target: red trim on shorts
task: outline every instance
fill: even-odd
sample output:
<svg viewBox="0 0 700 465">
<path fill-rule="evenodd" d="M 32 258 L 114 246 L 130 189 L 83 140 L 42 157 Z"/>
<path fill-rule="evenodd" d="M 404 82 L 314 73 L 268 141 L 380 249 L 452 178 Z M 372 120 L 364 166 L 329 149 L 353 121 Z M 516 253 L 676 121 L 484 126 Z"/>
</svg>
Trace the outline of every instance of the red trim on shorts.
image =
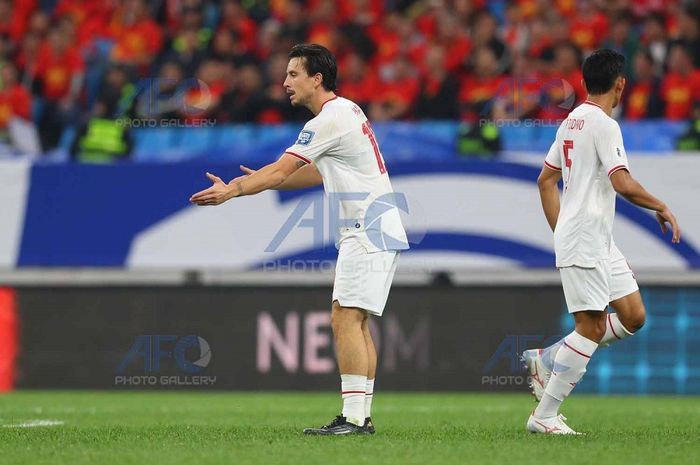
<svg viewBox="0 0 700 465">
<path fill-rule="evenodd" d="M 544 163 L 544 165 L 551 169 L 555 170 L 556 171 L 561 171 L 563 170 L 559 167 L 557 167 L 549 163 L 545 160 Z"/>
<path fill-rule="evenodd" d="M 565 341 L 564 342 L 564 346 L 566 346 L 566 347 L 580 355 L 590 359 L 591 357 L 590 355 L 586 355 L 586 354 L 578 350 L 571 346 Z"/>
<path fill-rule="evenodd" d="M 617 165 L 608 172 L 608 176 L 621 169 L 627 169 L 627 166 L 625 165 Z"/>
<path fill-rule="evenodd" d="M 342 390 L 341 395 L 352 394 L 366 394 L 366 392 L 364 391 L 343 391 Z"/>
<path fill-rule="evenodd" d="M 338 98 L 337 94 L 336 96 L 333 97 L 327 100 L 322 103 L 321 110 L 322 110 L 326 103 L 327 103 Z"/>
<path fill-rule="evenodd" d="M 286 154 L 289 154 L 296 157 L 300 159 L 308 164 L 309 164 L 313 163 L 307 158 L 294 152 L 288 151 L 283 152 Z"/>
<path fill-rule="evenodd" d="M 613 327 L 611 320 L 611 313 L 608 313 L 607 317 L 608 323 L 613 334 L 617 339 L 621 339 L 616 333 Z"/>
</svg>

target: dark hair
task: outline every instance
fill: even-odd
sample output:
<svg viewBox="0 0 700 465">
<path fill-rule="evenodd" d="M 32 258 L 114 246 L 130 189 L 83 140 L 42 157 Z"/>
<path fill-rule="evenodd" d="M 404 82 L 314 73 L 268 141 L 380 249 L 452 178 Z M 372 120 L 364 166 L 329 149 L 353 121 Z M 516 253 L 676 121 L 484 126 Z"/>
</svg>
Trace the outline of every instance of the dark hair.
<svg viewBox="0 0 700 465">
<path fill-rule="evenodd" d="M 607 49 L 600 49 L 591 54 L 584 62 L 583 67 L 583 77 L 588 93 L 592 95 L 597 95 L 606 93 L 612 88 L 617 78 L 623 75 L 625 59 L 623 55 L 613 50 Z"/>
<path fill-rule="evenodd" d="M 322 84 L 325 89 L 329 91 L 335 91 L 337 87 L 337 67 L 336 60 L 332 53 L 326 48 L 317 44 L 298 44 L 293 46 L 289 54 L 289 58 L 304 58 L 303 65 L 309 76 L 313 76 L 319 72 L 322 76 Z"/>
</svg>

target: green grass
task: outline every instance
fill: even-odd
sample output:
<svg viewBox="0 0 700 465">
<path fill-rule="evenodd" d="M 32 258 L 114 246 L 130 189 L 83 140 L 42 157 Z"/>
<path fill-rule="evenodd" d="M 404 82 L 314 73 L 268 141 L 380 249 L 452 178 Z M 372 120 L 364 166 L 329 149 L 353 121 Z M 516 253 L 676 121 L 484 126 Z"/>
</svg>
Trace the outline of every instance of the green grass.
<svg viewBox="0 0 700 465">
<path fill-rule="evenodd" d="M 5 425 L 40 419 L 63 421 L 64 425 L 27 428 L 0 427 L 0 463 L 23 464 L 183 464 L 272 465 L 295 464 L 311 465 L 366 464 L 566 464 L 700 464 L 700 399 L 696 397 L 615 397 L 571 396 L 564 409 L 571 426 L 587 433 L 586 437 L 564 437 L 529 435 L 523 427 L 534 404 L 529 395 L 433 394 L 403 394 L 377 393 L 373 415 L 377 429 L 375 437 L 304 437 L 300 432 L 304 426 L 317 426 L 331 419 L 339 409 L 339 395 L 290 393 L 60 392 L 27 391 L 0 396 L 0 424 Z"/>
</svg>

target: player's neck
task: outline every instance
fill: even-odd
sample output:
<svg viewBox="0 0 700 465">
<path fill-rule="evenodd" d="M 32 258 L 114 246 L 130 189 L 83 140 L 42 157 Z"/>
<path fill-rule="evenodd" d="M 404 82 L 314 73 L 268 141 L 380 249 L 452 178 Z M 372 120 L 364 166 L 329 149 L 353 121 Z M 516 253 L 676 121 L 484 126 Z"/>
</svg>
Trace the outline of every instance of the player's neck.
<svg viewBox="0 0 700 465">
<path fill-rule="evenodd" d="M 593 95 L 588 94 L 586 101 L 593 103 L 600 107 L 608 116 L 612 115 L 613 104 L 615 96 L 609 94 Z"/>
<path fill-rule="evenodd" d="M 325 91 L 316 95 L 310 103 L 307 108 L 312 111 L 313 115 L 318 115 L 322 109 L 325 103 L 337 97 L 335 93 L 331 91 Z"/>
</svg>

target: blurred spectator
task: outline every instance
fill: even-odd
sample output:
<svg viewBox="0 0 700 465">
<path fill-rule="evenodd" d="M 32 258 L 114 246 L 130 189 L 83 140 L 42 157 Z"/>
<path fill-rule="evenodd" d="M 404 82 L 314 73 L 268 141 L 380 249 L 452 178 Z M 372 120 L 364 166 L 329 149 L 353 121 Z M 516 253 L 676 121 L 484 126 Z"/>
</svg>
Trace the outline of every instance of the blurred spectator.
<svg viewBox="0 0 700 465">
<path fill-rule="evenodd" d="M 241 43 L 242 53 L 253 53 L 256 48 L 256 42 L 258 30 L 258 26 L 256 22 L 248 16 L 245 10 L 237 0 L 224 0 L 221 4 L 221 14 L 220 29 L 224 29 L 234 33 L 237 39 Z"/>
<path fill-rule="evenodd" d="M 458 97 L 459 93 L 459 83 L 452 74 L 448 73 L 444 64 L 445 58 L 445 52 L 443 48 L 438 46 L 432 46 L 428 51 L 425 61 L 426 72 L 422 79 L 421 88 L 416 102 L 415 115 L 416 119 L 457 119 L 459 115 Z"/>
<path fill-rule="evenodd" d="M 159 120 L 179 120 L 182 101 L 181 86 L 185 77 L 182 66 L 177 61 L 168 61 L 161 67 L 157 79 L 153 80 L 148 79 L 139 81 L 134 96 L 137 100 L 136 109 L 136 114 L 140 119 Z"/>
<path fill-rule="evenodd" d="M 41 95 L 44 100 L 44 104 L 39 122 L 42 147 L 46 150 L 56 147 L 66 124 L 75 121 L 77 99 L 81 91 L 84 73 L 84 65 L 77 48 L 74 47 L 65 31 L 59 28 L 54 28 L 49 33 L 47 43 L 41 47 L 37 60 L 36 77 L 41 87 Z"/>
<path fill-rule="evenodd" d="M 206 44 L 200 41 L 200 37 L 196 28 L 188 28 L 180 31 L 176 37 L 171 41 L 171 48 L 162 54 L 162 59 L 166 62 L 176 62 L 182 67 L 184 75 L 192 77 L 206 56 Z"/>
<path fill-rule="evenodd" d="M 700 71 L 693 68 L 691 54 L 689 50 L 683 44 L 677 43 L 669 49 L 668 72 L 663 80 L 661 87 L 661 96 L 665 106 L 665 117 L 672 120 L 685 119 L 689 118 L 694 101 L 700 100 Z"/>
<path fill-rule="evenodd" d="M 419 89 L 419 84 L 417 72 L 410 61 L 405 56 L 398 56 L 389 64 L 382 68 L 380 76 L 380 91 L 370 106 L 370 119 L 380 121 L 411 117 L 412 108 Z"/>
<path fill-rule="evenodd" d="M 19 82 L 17 69 L 11 62 L 5 62 L 0 65 L 1 88 L 0 89 L 0 133 L 5 133 L 12 118 L 20 118 L 27 121 L 31 121 L 31 116 L 32 98 L 30 92 Z"/>
<path fill-rule="evenodd" d="M 694 4 L 689 4 L 682 8 L 678 18 L 679 38 L 673 43 L 679 43 L 685 46 L 689 52 L 690 50 L 694 68 L 700 68 L 700 6 L 696 3 Z"/>
<path fill-rule="evenodd" d="M 633 59 L 633 72 L 627 83 L 626 88 L 623 94 L 624 116 L 626 119 L 636 120 L 644 118 L 657 118 L 662 116 L 663 108 L 663 104 L 660 98 L 660 88 L 661 84 L 660 79 L 656 76 L 653 58 L 649 50 L 644 49 L 637 52 Z"/>
<path fill-rule="evenodd" d="M 632 57 L 634 57 L 639 46 L 639 40 L 635 32 L 632 27 L 632 14 L 628 11 L 623 11 L 616 17 L 611 26 L 609 38 L 603 42 L 602 47 L 612 49 L 620 53 L 627 58 L 625 62 L 625 74 L 629 76 L 633 72 Z"/>
<path fill-rule="evenodd" d="M 472 47 L 477 48 L 483 46 L 489 46 L 494 52 L 499 61 L 503 61 L 507 59 L 506 52 L 506 46 L 497 36 L 497 23 L 495 19 L 490 13 L 482 12 L 475 17 L 472 29 Z"/>
<path fill-rule="evenodd" d="M 496 94 L 504 81 L 504 77 L 501 73 L 496 55 L 492 48 L 488 46 L 482 46 L 474 51 L 474 63 L 473 72 L 462 82 L 459 95 L 462 119 L 470 122 L 474 122 L 484 118 L 491 118 L 491 99 Z"/>
<path fill-rule="evenodd" d="M 14 44 L 18 43 L 26 32 L 27 24 L 32 11 L 36 8 L 36 0 L 17 0 L 13 1 L 5 0 L 0 0 L 0 35 L 9 37 Z"/>
<path fill-rule="evenodd" d="M 578 0 L 576 12 L 571 24 L 571 41 L 580 49 L 587 53 L 592 51 L 599 47 L 600 42 L 607 36 L 608 30 L 608 21 L 603 13 L 594 9 L 591 1 L 587 0 Z"/>
<path fill-rule="evenodd" d="M 662 14 L 656 13 L 648 17 L 644 20 L 643 29 L 642 42 L 649 50 L 654 62 L 656 68 L 660 69 L 665 62 L 668 44 L 665 26 L 665 19 Z"/>
<path fill-rule="evenodd" d="M 184 99 L 179 111 L 182 118 L 186 121 L 201 121 L 209 118 L 215 111 L 219 104 L 223 95 L 229 89 L 229 82 L 226 82 L 224 64 L 216 60 L 208 59 L 202 63 L 196 75 L 196 79 L 191 79 L 187 82 L 183 84 Z"/>
<path fill-rule="evenodd" d="M 311 114 L 308 109 L 301 107 L 293 107 L 290 103 L 289 98 L 283 85 L 286 75 L 288 60 L 286 53 L 278 52 L 270 57 L 266 63 L 266 77 L 263 106 L 258 116 L 258 121 L 265 123 L 280 123 L 286 121 L 304 121 L 308 120 Z M 340 89 L 342 95 L 342 86 L 342 81 Z"/>
<path fill-rule="evenodd" d="M 497 120 L 517 120 L 534 118 L 539 109 L 539 96 L 542 80 L 538 74 L 532 60 L 524 54 L 517 54 L 513 59 L 511 74 L 500 87 L 500 91 L 495 94 L 492 117 Z"/>
<path fill-rule="evenodd" d="M 583 78 L 581 70 L 581 59 L 580 52 L 574 44 L 567 42 L 557 45 L 552 51 L 551 62 L 549 53 L 546 53 L 544 59 L 543 75 L 545 79 L 541 88 L 541 109 L 537 117 L 547 120 L 563 119 L 574 107 L 585 100 L 587 93 L 582 82 Z"/>
<path fill-rule="evenodd" d="M 380 90 L 379 81 L 374 71 L 368 64 L 365 59 L 357 53 L 353 52 L 345 57 L 340 67 L 339 94 L 355 102 L 367 113 L 370 102 L 375 99 Z"/>
<path fill-rule="evenodd" d="M 157 23 L 151 19 L 147 4 L 144 0 L 124 0 L 121 8 L 116 11 L 109 26 L 110 33 L 116 42 L 111 52 L 111 57 L 114 62 L 134 66 L 139 70 L 141 75 L 145 75 L 147 69 L 162 46 L 162 32 Z"/>
<path fill-rule="evenodd" d="M 288 0 L 285 5 L 285 12 L 283 24 L 280 33 L 283 37 L 288 37 L 293 43 L 302 43 L 304 42 L 308 32 L 308 22 L 307 24 L 303 3 L 299 0 Z"/>
<path fill-rule="evenodd" d="M 129 73 L 125 67 L 117 65 L 113 65 L 106 71 L 93 111 L 93 116 L 112 119 L 133 117 L 133 107 L 136 89 L 134 85 L 130 83 Z"/>
<path fill-rule="evenodd" d="M 257 121 L 265 102 L 264 94 L 262 86 L 262 78 L 259 69 L 253 65 L 245 65 L 237 71 L 234 85 L 222 96 L 220 105 L 217 114 L 217 120 L 221 121 L 238 122 L 255 122 Z"/>
</svg>

